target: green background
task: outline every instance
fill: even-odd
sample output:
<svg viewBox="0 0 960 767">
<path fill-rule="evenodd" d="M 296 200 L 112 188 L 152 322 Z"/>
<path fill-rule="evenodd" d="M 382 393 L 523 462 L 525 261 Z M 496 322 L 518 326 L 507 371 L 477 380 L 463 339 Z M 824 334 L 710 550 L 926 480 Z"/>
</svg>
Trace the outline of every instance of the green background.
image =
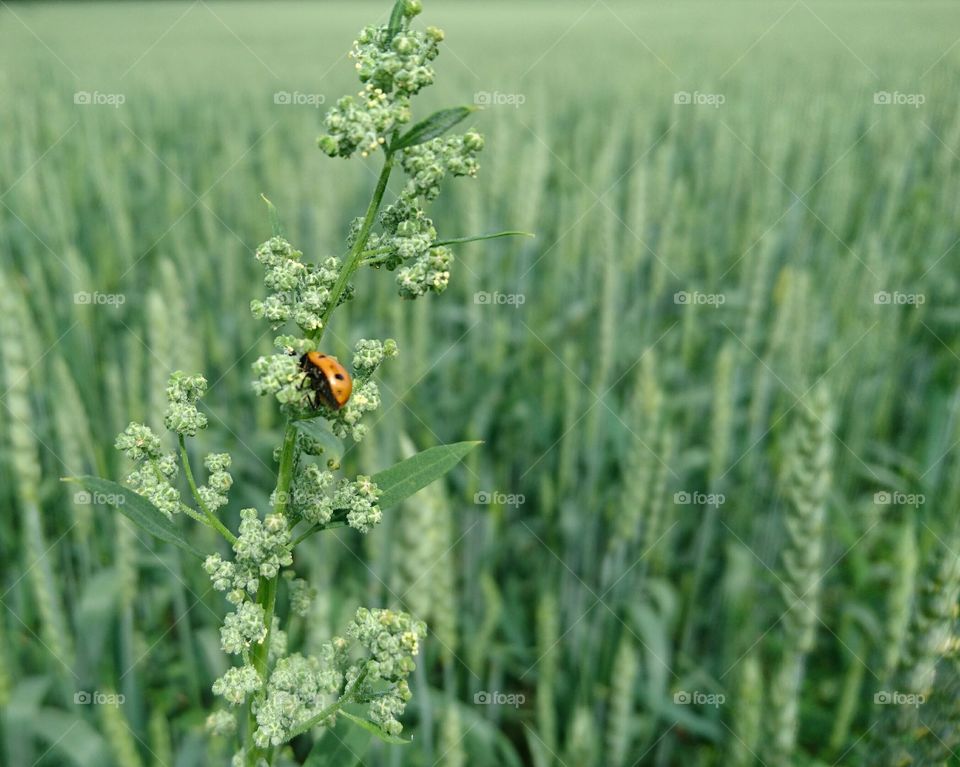
<svg viewBox="0 0 960 767">
<path fill-rule="evenodd" d="M 382 765 L 771 765 L 776 679 L 785 639 L 783 583 L 794 432 L 813 390 L 828 391 L 832 451 L 814 647 L 806 659 L 794 764 L 877 764 L 902 735 L 916 764 L 956 763 L 956 669 L 951 653 L 957 535 L 958 220 L 960 13 L 952 2 L 431 2 L 420 18 L 447 31 L 433 86 L 414 103 L 418 115 L 497 92 L 520 105 L 493 104 L 468 122 L 487 136 L 479 179 L 453 181 L 431 213 L 442 237 L 524 228 L 538 237 L 460 246 L 449 291 L 412 303 L 399 301 L 390 273 L 364 272 L 327 337 L 341 359 L 360 337 L 395 337 L 402 353 L 382 370 L 384 403 L 369 437 L 345 458 L 347 474 L 379 472 L 411 449 L 472 438 L 486 441 L 459 470 L 386 516 L 369 537 L 336 530 L 298 554 L 297 565 L 320 589 L 314 616 L 290 632 L 320 640 L 341 630 L 358 604 L 403 606 L 428 620 L 433 632 L 414 682 L 406 748 L 372 746 L 364 763 Z M 359 87 L 345 54 L 361 26 L 387 17 L 386 2 L 6 3 L 0 5 L 0 270 L 6 344 L 0 418 L 0 640 L 1 764 L 225 764 L 229 747 L 203 735 L 212 681 L 227 667 L 216 638 L 224 604 L 198 567 L 119 523 L 109 508 L 79 505 L 58 477 L 89 472 L 117 478 L 127 469 L 110 445 L 129 420 L 158 421 L 170 369 L 201 371 L 211 383 L 202 448 L 233 453 L 235 485 L 226 517 L 234 526 L 240 508 L 267 504 L 281 424 L 274 406 L 252 396 L 250 362 L 271 349 L 269 329 L 249 316 L 249 301 L 263 292 L 252 250 L 270 234 L 261 192 L 275 202 L 293 243 L 312 260 L 343 252 L 348 222 L 364 210 L 379 164 L 326 159 L 314 146 L 325 107 L 275 104 L 276 92 L 323 95 L 326 106 Z M 886 689 L 926 695 L 927 703 L 896 717 L 873 696 Z M 123 707 L 76 706 L 75 691 L 120 691 Z M 936 684 L 919 691 L 904 683 L 921 662 L 936 663 Z M 79 91 L 123 95 L 119 106 L 75 104 Z M 721 106 L 675 104 L 677 92 L 722 95 Z M 724 695 L 721 705 L 678 705 L 676 692 Z M 678 503 L 676 493 L 723 494 L 720 506 Z M 922 105 L 876 103 L 877 92 L 922 95 Z M 876 503 L 876 492 L 922 495 L 917 505 Z M 76 303 L 79 292 L 123 297 L 121 305 Z M 517 705 L 477 705 L 481 692 L 512 694 Z M 477 293 L 523 296 L 523 304 L 477 302 Z M 913 303 L 877 303 L 877 292 L 918 297 Z M 477 493 L 514 497 L 523 503 L 476 503 Z M 9 348 L 20 342 L 26 362 L 11 364 Z M 677 293 L 713 298 L 684 304 Z"/>
</svg>

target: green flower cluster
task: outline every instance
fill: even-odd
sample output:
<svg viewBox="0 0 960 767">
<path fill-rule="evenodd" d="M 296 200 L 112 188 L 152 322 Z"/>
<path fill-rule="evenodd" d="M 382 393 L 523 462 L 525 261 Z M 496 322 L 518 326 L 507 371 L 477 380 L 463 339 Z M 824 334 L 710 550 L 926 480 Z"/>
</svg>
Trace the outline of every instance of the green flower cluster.
<svg viewBox="0 0 960 767">
<path fill-rule="evenodd" d="M 234 706 L 243 704 L 248 695 L 255 692 L 261 688 L 262 682 L 255 668 L 249 665 L 229 668 L 220 678 L 215 681 L 212 687 L 213 693 L 222 697 L 229 703 Z"/>
<path fill-rule="evenodd" d="M 266 636 L 267 632 L 264 620 L 264 610 L 262 606 L 250 601 L 245 601 L 234 611 L 227 614 L 220 632 L 221 636 L 221 646 L 224 652 L 231 654 L 244 654 L 248 653 L 252 645 L 261 643 Z"/>
<path fill-rule="evenodd" d="M 306 580 L 294 577 L 293 571 L 285 571 L 284 575 L 289 583 L 289 598 L 291 610 L 293 613 L 302 617 L 309 615 L 313 602 L 316 597 L 316 589 L 310 585 Z"/>
<path fill-rule="evenodd" d="M 262 522 L 254 508 L 241 510 L 240 536 L 233 545 L 237 563 L 256 568 L 261 577 L 272 578 L 277 575 L 281 567 L 292 564 L 290 531 L 286 518 L 277 514 L 270 514 Z"/>
<path fill-rule="evenodd" d="M 146 425 L 133 422 L 116 438 L 115 447 L 137 465 L 126 478 L 127 485 L 148 500 L 169 518 L 176 513 L 185 512 L 203 521 L 199 514 L 184 503 L 180 491 L 175 485 L 180 470 L 177 453 L 163 451 L 160 438 Z M 166 391 L 169 404 L 165 412 L 164 423 L 169 430 L 181 436 L 193 436 L 207 425 L 207 418 L 197 410 L 197 403 L 206 389 L 206 380 L 200 375 L 189 375 L 177 370 L 169 379 Z M 232 478 L 228 472 L 231 457 L 226 454 L 211 454 L 205 457 L 204 463 L 209 473 L 208 484 L 197 489 L 202 502 L 212 511 L 227 503 L 226 495 L 232 484 Z"/>
<path fill-rule="evenodd" d="M 255 714 L 258 727 L 253 740 L 260 747 L 283 744 L 304 723 L 312 719 L 337 700 L 368 703 L 370 718 L 387 732 L 396 735 L 403 730 L 398 720 L 411 696 L 407 679 L 415 667 L 414 657 L 419 653 L 419 642 L 426 636 L 426 625 L 404 613 L 389 610 L 360 608 L 346 630 L 346 638 L 337 635 L 321 646 L 317 657 L 294 654 L 279 660 L 269 678 L 263 700 L 256 708 Z M 249 675 L 234 668 L 229 693 L 241 701 L 250 691 L 242 685 Z M 355 643 L 364 651 L 360 660 L 351 661 L 351 647 Z M 335 716 L 334 712 L 328 719 L 317 724 L 331 725 Z"/>
<path fill-rule="evenodd" d="M 370 718 L 391 735 L 399 735 L 403 726 L 398 720 L 411 696 L 407 678 L 415 668 L 414 658 L 419 652 L 419 643 L 426 637 L 426 624 L 405 613 L 391 610 L 359 608 L 353 622 L 348 626 L 347 636 L 356 641 L 366 649 L 372 658 L 365 664 L 367 675 L 365 680 Z M 377 682 L 385 682 L 391 685 L 387 691 L 371 694 Z"/>
<path fill-rule="evenodd" d="M 401 297 L 412 299 L 430 292 L 440 293 L 448 286 L 453 255 L 448 247 L 437 244 L 437 230 L 423 209 L 421 200 L 430 201 L 438 196 L 441 183 L 447 176 L 475 176 L 480 168 L 476 157 L 485 144 L 481 135 L 472 131 L 462 135 L 438 138 L 403 150 L 400 154 L 402 167 L 409 177 L 406 187 L 397 200 L 382 211 L 379 218 L 382 231 L 371 234 L 368 240 L 369 264 L 397 272 L 396 279 Z"/>
<path fill-rule="evenodd" d="M 263 608 L 251 600 L 257 592 L 260 577 L 271 578 L 279 573 L 280 568 L 292 564 L 290 533 L 286 518 L 275 514 L 269 515 L 261 522 L 255 509 L 242 509 L 239 534 L 233 545 L 235 562 L 224 561 L 218 553 L 208 556 L 203 565 L 216 590 L 226 592 L 227 600 L 237 606 L 235 611 L 228 614 L 221 630 L 221 643 L 225 652 L 233 654 L 247 654 L 252 643 L 260 643 L 266 635 Z"/>
<path fill-rule="evenodd" d="M 283 353 L 259 357 L 254 364 L 254 391 L 261 396 L 273 395 L 282 404 L 301 410 L 308 410 L 312 396 L 299 360 L 303 354 L 316 349 L 311 336 L 322 329 L 322 318 L 329 305 L 333 288 L 341 265 L 337 258 L 329 258 L 319 267 L 301 262 L 301 254 L 282 238 L 273 237 L 257 249 L 256 259 L 266 267 L 265 285 L 272 293 L 264 300 L 255 300 L 250 304 L 254 317 L 268 319 L 276 330 L 292 319 L 307 337 L 284 334 L 277 336 L 274 343 Z M 385 356 L 396 355 L 396 343 L 389 339 L 385 344 L 363 339 L 357 345 L 357 358 L 361 361 L 357 380 L 351 400 L 341 410 L 324 413 L 333 423 L 334 432 L 340 437 L 352 436 L 358 442 L 367 430 L 359 422 L 363 415 L 380 406 L 379 388 L 369 379 Z M 340 300 L 346 300 L 352 294 L 348 287 Z"/>
<path fill-rule="evenodd" d="M 325 664 L 315 657 L 306 657 L 298 653 L 279 660 L 270 676 L 263 702 L 257 707 L 256 716 L 258 728 L 254 736 L 255 743 L 260 747 L 283 744 L 297 725 L 322 711 L 329 696 L 339 692 L 342 682 L 342 674 L 336 670 L 336 664 Z"/>
<path fill-rule="evenodd" d="M 348 525 L 363 533 L 369 532 L 383 517 L 377 502 L 381 491 L 368 476 L 358 475 L 356 480 L 341 479 L 332 495 L 327 492 L 334 482 L 334 475 L 314 464 L 305 464 L 293 481 L 291 512 L 311 524 L 324 525 L 332 521 L 335 515 L 346 520 Z"/>
<path fill-rule="evenodd" d="M 387 93 L 395 93 L 398 98 L 411 97 L 434 82 L 435 74 L 429 63 L 438 57 L 440 44 L 444 38 L 443 32 L 435 27 L 429 27 L 423 32 L 410 30 L 410 21 L 422 11 L 420 0 L 409 0 L 403 6 L 399 29 L 394 36 L 388 26 L 369 26 L 362 30 L 350 54 L 355 61 L 360 80 L 370 88 L 379 89 Z"/>
<path fill-rule="evenodd" d="M 392 338 L 382 342 L 378 340 L 361 339 L 356 344 L 352 363 L 357 381 L 362 382 L 370 379 L 385 359 L 396 356 L 398 352 L 397 344 Z"/>
<path fill-rule="evenodd" d="M 254 392 L 259 396 L 274 395 L 281 405 L 291 405 L 301 408 L 305 407 L 309 392 L 304 386 L 305 375 L 300 366 L 299 357 L 288 354 L 277 354 L 258 358 L 253 365 L 253 370 L 257 377 L 253 383 Z"/>
<path fill-rule="evenodd" d="M 173 484 L 178 476 L 179 468 L 175 452 L 162 452 L 160 440 L 148 426 L 133 422 L 116 438 L 115 447 L 136 463 L 136 467 L 126 478 L 126 484 L 133 490 L 147 499 L 169 518 L 183 510 L 184 506 L 180 492 Z"/>
<path fill-rule="evenodd" d="M 159 437 L 155 435 L 149 427 L 132 422 L 128 426 L 125 431 L 118 436 L 115 442 L 115 448 L 121 451 L 132 461 L 136 463 L 146 460 L 155 460 L 161 457 L 161 442 Z"/>
<path fill-rule="evenodd" d="M 364 87 L 357 97 L 347 96 L 341 98 L 325 117 L 326 133 L 318 139 L 319 148 L 331 157 L 349 157 L 359 150 L 363 157 L 386 144 L 394 130 L 411 120 L 410 97 L 434 82 L 435 74 L 430 64 L 439 54 L 439 45 L 444 36 L 441 30 L 431 26 L 421 32 L 410 28 L 410 22 L 421 10 L 420 0 L 408 0 L 402 8 L 398 28 L 392 29 L 389 25 L 369 26 L 362 30 L 350 53 Z"/>
<path fill-rule="evenodd" d="M 231 464 L 231 456 L 226 453 L 210 453 L 204 459 L 204 466 L 209 473 L 207 484 L 198 488 L 198 493 L 205 506 L 212 512 L 216 511 L 227 503 L 227 494 L 232 486 L 233 480 L 231 475 L 227 470 Z"/>
<path fill-rule="evenodd" d="M 236 731 L 237 724 L 236 717 L 232 712 L 221 709 L 213 712 L 208 716 L 205 724 L 208 731 L 213 735 L 225 737 L 233 735 Z"/>
<path fill-rule="evenodd" d="M 183 436 L 195 436 L 198 430 L 206 428 L 208 418 L 197 410 L 196 404 L 201 396 L 205 393 L 207 385 L 206 379 L 201 375 L 189 375 L 181 371 L 177 371 L 171 375 L 166 389 L 166 393 L 169 403 L 164 416 L 164 424 L 167 429 Z"/>
<path fill-rule="evenodd" d="M 410 121 L 410 109 L 407 100 L 394 101 L 382 90 L 369 87 L 358 94 L 360 101 L 351 96 L 343 96 L 325 118 L 325 126 L 328 133 L 318 138 L 318 147 L 329 156 L 351 157 L 359 148 L 361 156 L 365 157 L 386 143 L 386 138 L 397 126 Z"/>
<path fill-rule="evenodd" d="M 379 217 L 383 232 L 372 234 L 368 241 L 373 265 L 386 267 L 389 271 L 398 270 L 396 280 L 400 295 L 405 298 L 416 298 L 430 291 L 440 293 L 448 286 L 450 274 L 449 269 L 453 259 L 452 253 L 447 247 L 434 245 L 438 236 L 431 219 L 426 216 L 416 197 L 405 192 L 392 204 L 386 207 Z"/>
<path fill-rule="evenodd" d="M 484 143 L 483 137 L 478 133 L 472 131 L 465 134 L 448 137 L 438 137 L 424 143 L 407 148 L 401 152 L 401 165 L 409 177 L 405 193 L 411 197 L 422 197 L 429 201 L 434 200 L 439 194 L 440 184 L 448 173 L 453 176 L 466 176 L 475 177 L 480 169 L 476 156 L 483 149 Z"/>
<path fill-rule="evenodd" d="M 331 431 L 338 437 L 342 439 L 349 436 L 356 442 L 360 441 L 367 435 L 368 427 L 360 422 L 363 416 L 378 409 L 381 404 L 379 388 L 374 381 L 367 381 L 359 386 L 355 385 L 350 399 L 344 407 L 328 414 Z"/>
<path fill-rule="evenodd" d="M 255 257 L 265 268 L 264 284 L 271 293 L 263 300 L 256 299 L 251 302 L 251 310 L 255 318 L 268 320 L 276 329 L 292 319 L 306 334 L 322 329 L 322 317 L 328 306 L 332 290 L 341 266 L 340 260 L 330 256 L 319 265 L 309 264 L 300 260 L 303 254 L 281 237 L 274 237 L 261 245 L 255 253 Z M 341 302 L 350 296 L 348 290 L 341 298 Z"/>
</svg>

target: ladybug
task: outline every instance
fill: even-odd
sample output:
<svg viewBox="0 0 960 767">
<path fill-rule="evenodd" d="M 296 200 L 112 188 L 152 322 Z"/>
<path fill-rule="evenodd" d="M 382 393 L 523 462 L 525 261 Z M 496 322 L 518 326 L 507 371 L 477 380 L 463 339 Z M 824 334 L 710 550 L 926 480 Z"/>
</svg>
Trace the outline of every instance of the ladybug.
<svg viewBox="0 0 960 767">
<path fill-rule="evenodd" d="M 307 381 L 313 392 L 313 407 L 318 409 L 322 403 L 333 410 L 338 410 L 346 404 L 352 394 L 352 380 L 350 374 L 335 358 L 319 352 L 312 351 L 303 355 L 300 361 L 301 369 L 305 372 Z"/>
</svg>

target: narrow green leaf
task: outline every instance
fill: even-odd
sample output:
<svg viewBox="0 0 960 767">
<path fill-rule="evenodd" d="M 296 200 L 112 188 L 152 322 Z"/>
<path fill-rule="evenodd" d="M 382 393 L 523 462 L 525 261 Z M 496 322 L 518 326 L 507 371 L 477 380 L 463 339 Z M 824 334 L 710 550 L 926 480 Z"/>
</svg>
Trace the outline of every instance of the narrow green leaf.
<svg viewBox="0 0 960 767">
<path fill-rule="evenodd" d="M 438 111 L 414 126 L 397 140 L 391 144 L 390 151 L 393 152 L 426 142 L 445 133 L 475 111 L 476 107 L 462 106 Z"/>
<path fill-rule="evenodd" d="M 147 499 L 131 490 L 110 480 L 89 475 L 61 478 L 65 481 L 76 482 L 88 490 L 88 501 L 102 503 L 111 506 L 124 515 L 141 528 L 160 540 L 170 543 L 201 559 L 206 556 L 189 544 L 183 537 L 178 527 Z"/>
<path fill-rule="evenodd" d="M 265 195 L 261 194 L 261 196 L 268 208 L 268 213 L 272 231 L 272 236 L 277 237 L 283 236 L 283 229 L 280 221 L 278 212 L 275 206 Z"/>
<path fill-rule="evenodd" d="M 378 504 L 383 510 L 397 504 L 442 476 L 459 463 L 463 457 L 478 445 L 479 441 L 466 441 L 433 447 L 416 454 L 373 476 L 372 480 L 376 483 L 381 492 Z"/>
<path fill-rule="evenodd" d="M 328 429 L 326 420 L 321 417 L 301 420 L 295 422 L 295 427 L 303 433 L 317 441 L 324 449 L 323 456 L 339 461 L 344 453 L 344 446 L 342 441 Z"/>
<path fill-rule="evenodd" d="M 59 757 L 58 763 L 80 766 L 109 763 L 108 747 L 104 738 L 93 726 L 78 714 L 69 713 L 50 707 L 45 707 L 38 710 L 35 716 L 21 725 L 27 729 L 43 742 L 50 754 Z"/>
<path fill-rule="evenodd" d="M 502 232 L 481 235 L 469 236 L 444 240 L 440 240 L 433 243 L 433 246 L 437 246 L 468 243 L 473 242 L 513 236 L 518 236 L 534 238 L 536 234 L 520 231 L 504 231 Z"/>
<path fill-rule="evenodd" d="M 396 0 L 388 24 L 388 37 L 391 41 L 400 31 L 403 17 L 404 4 L 404 0 Z"/>
<path fill-rule="evenodd" d="M 349 713 L 342 709 L 338 712 L 338 716 L 342 716 L 371 733 L 381 740 L 387 743 L 396 745 L 409 744 L 412 739 L 406 739 L 389 734 L 377 725 L 367 720 Z"/>
<path fill-rule="evenodd" d="M 356 767 L 363 764 L 371 743 L 371 736 L 362 729 L 352 726 L 349 722 L 338 720 L 336 726 L 325 731 L 324 735 L 315 742 L 307 759 L 304 763 L 304 767 L 327 767 L 332 764 L 341 767 Z"/>
</svg>

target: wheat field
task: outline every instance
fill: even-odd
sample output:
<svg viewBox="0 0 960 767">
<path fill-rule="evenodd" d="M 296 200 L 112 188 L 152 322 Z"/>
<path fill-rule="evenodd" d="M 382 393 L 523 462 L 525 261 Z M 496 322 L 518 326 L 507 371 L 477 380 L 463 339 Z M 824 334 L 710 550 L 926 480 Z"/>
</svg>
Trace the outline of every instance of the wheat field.
<svg viewBox="0 0 960 767">
<path fill-rule="evenodd" d="M 427 106 L 483 104 L 470 121 L 487 139 L 478 179 L 458 181 L 435 211 L 447 237 L 519 228 L 537 235 L 459 246 L 450 288 L 440 296 L 400 303 L 390 276 L 366 271 L 327 341 L 341 355 L 360 337 L 395 337 L 401 356 L 385 370 L 374 435 L 344 455 L 345 469 L 376 471 L 430 444 L 483 439 L 460 468 L 392 511 L 369 537 L 338 530 L 297 554 L 319 593 L 310 616 L 290 625 L 290 642 L 330 636 L 359 602 L 404 607 L 430 626 L 405 724 L 414 742 L 397 748 L 333 729 L 323 737 L 345 739 L 341 764 L 614 767 L 650 765 L 958 765 L 957 595 L 960 590 L 959 371 L 960 118 L 957 106 L 960 12 L 951 2 L 578 2 L 427 0 L 424 15 L 447 32 Z M 323 156 L 315 142 L 326 107 L 355 88 L 346 51 L 362 25 L 389 15 L 388 2 L 0 3 L 0 381 L 0 765 L 227 765 L 230 748 L 204 731 L 213 680 L 227 668 L 216 638 L 222 600 L 200 568 L 59 479 L 85 473 L 119 477 L 126 468 L 112 441 L 130 420 L 157 423 L 170 370 L 202 371 L 210 383 L 205 441 L 232 451 L 236 484 L 225 518 L 267 504 L 282 427 L 277 411 L 251 391 L 250 363 L 270 350 L 270 336 L 248 311 L 261 275 L 251 253 L 271 232 L 261 193 L 276 205 L 293 243 L 312 259 L 343 253 L 348 221 L 361 214 L 377 176 Z M 283 764 L 302 764 L 310 744 L 297 742 Z"/>
</svg>

